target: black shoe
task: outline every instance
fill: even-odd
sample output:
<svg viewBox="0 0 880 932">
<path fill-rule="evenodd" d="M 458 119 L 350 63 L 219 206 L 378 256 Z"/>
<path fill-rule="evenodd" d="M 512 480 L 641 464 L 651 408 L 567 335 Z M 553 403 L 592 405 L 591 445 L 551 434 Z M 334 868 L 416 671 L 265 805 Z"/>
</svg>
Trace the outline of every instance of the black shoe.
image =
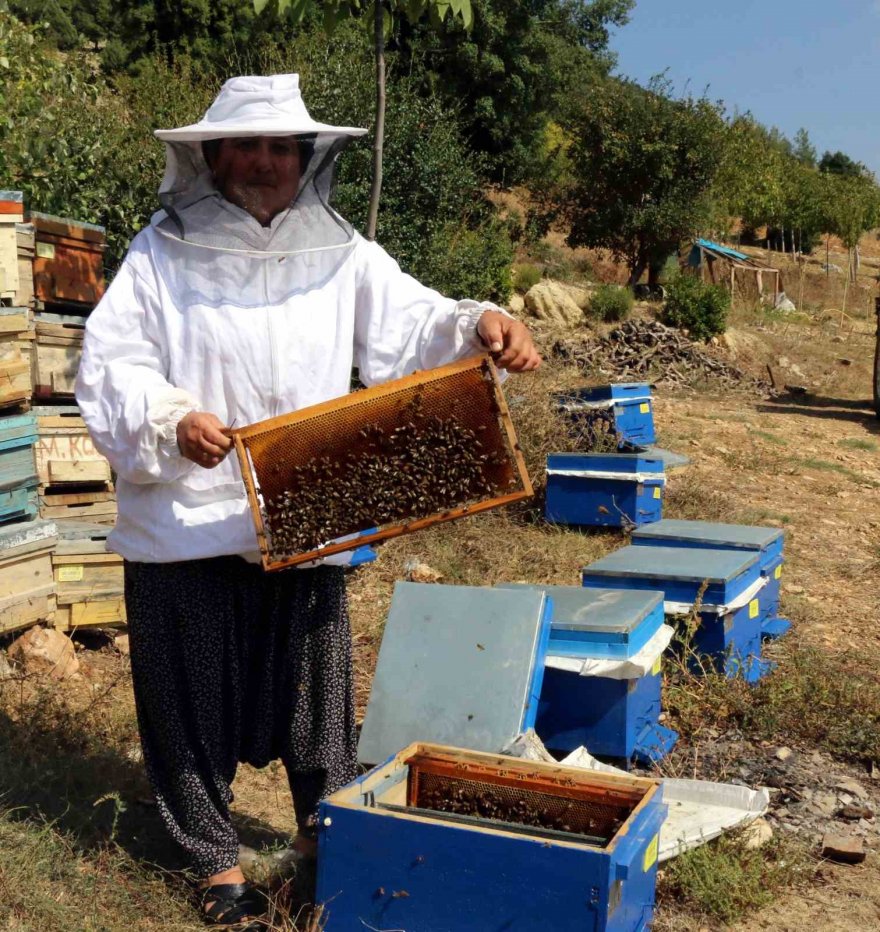
<svg viewBox="0 0 880 932">
<path fill-rule="evenodd" d="M 268 902 L 265 894 L 252 884 L 246 882 L 237 884 L 216 884 L 201 889 L 199 898 L 205 920 L 209 925 L 218 926 L 233 932 L 265 932 L 267 925 L 260 919 L 267 914 Z"/>
</svg>

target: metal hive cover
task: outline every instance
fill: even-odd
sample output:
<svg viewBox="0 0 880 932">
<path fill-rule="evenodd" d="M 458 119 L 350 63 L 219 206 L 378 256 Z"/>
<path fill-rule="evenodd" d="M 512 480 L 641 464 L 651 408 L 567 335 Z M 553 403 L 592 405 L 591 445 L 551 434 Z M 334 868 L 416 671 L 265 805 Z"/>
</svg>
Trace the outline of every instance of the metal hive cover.
<svg viewBox="0 0 880 932">
<path fill-rule="evenodd" d="M 515 584 L 500 584 L 498 588 L 525 589 L 545 592 L 552 599 L 553 631 L 582 631 L 625 634 L 634 631 L 659 605 L 662 610 L 663 592 L 653 592 L 589 588 L 578 586 L 539 586 Z"/>
<path fill-rule="evenodd" d="M 496 753 L 533 722 L 549 637 L 549 615 L 546 597 L 542 591 L 525 592 L 500 589 L 398 582 L 395 587 L 358 748 L 358 760 L 367 764 L 381 763 L 413 741 L 445 744 Z"/>
<path fill-rule="evenodd" d="M 778 528 L 729 524 L 701 521 L 693 521 L 674 519 L 662 519 L 662 520 L 635 530 L 632 538 L 665 539 L 683 541 L 698 541 L 708 544 L 720 544 L 750 550 L 762 550 L 784 535 L 783 530 Z"/>
<path fill-rule="evenodd" d="M 695 548 L 630 545 L 612 553 L 584 568 L 584 573 L 591 575 L 621 576 L 639 578 L 659 578 L 701 583 L 707 580 L 711 584 L 725 584 L 759 561 L 757 553 Z"/>
</svg>

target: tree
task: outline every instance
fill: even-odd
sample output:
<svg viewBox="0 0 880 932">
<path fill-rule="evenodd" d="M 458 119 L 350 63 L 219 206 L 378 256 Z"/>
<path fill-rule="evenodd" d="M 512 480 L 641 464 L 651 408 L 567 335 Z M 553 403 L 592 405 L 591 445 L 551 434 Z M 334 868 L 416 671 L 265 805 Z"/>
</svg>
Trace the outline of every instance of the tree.
<svg viewBox="0 0 880 932">
<path fill-rule="evenodd" d="M 818 160 L 818 154 L 810 139 L 808 131 L 804 128 L 800 128 L 794 137 L 793 154 L 796 160 L 801 164 L 811 168 L 816 168 Z"/>
<path fill-rule="evenodd" d="M 386 76 L 385 43 L 393 25 L 394 16 L 405 16 L 412 24 L 428 15 L 435 28 L 441 26 L 445 18 L 459 19 L 465 28 L 469 29 L 473 21 L 471 0 L 324 0 L 322 6 L 325 29 L 330 33 L 343 19 L 359 16 L 372 7 L 372 30 L 375 61 L 375 109 L 372 186 L 365 234 L 369 240 L 375 239 L 378 220 L 378 210 L 382 184 L 384 133 L 386 106 Z M 288 14 L 294 22 L 299 22 L 305 17 L 311 6 L 310 0 L 274 0 L 281 15 Z M 270 0 L 252 0 L 255 11 L 259 13 L 269 4 Z"/>
<path fill-rule="evenodd" d="M 585 93 L 592 82 L 605 77 L 616 60 L 609 49 L 609 28 L 626 24 L 634 0 L 473 0 L 474 26 L 468 31 L 457 21 L 448 20 L 438 29 L 427 29 L 422 23 L 411 27 L 404 23 L 396 40 L 401 67 L 420 75 L 427 87 L 463 108 L 474 148 L 489 155 L 494 164 L 494 177 L 505 182 L 521 182 L 534 176 L 546 125 L 560 116 L 570 101 Z"/>
<path fill-rule="evenodd" d="M 861 163 L 857 162 L 841 151 L 837 151 L 833 153 L 826 151 L 819 163 L 819 171 L 854 178 L 869 175 L 868 169 Z"/>
<path fill-rule="evenodd" d="M 563 212 L 570 224 L 569 245 L 607 248 L 630 267 L 630 283 L 637 283 L 647 267 L 653 282 L 668 257 L 685 240 L 706 230 L 711 214 L 711 188 L 721 166 L 726 128 L 720 106 L 704 98 L 670 99 L 667 85 L 655 82 L 648 91 L 631 82 L 609 80 L 599 85 L 567 128 L 573 140 L 568 154 L 574 182 L 565 193 Z"/>
</svg>

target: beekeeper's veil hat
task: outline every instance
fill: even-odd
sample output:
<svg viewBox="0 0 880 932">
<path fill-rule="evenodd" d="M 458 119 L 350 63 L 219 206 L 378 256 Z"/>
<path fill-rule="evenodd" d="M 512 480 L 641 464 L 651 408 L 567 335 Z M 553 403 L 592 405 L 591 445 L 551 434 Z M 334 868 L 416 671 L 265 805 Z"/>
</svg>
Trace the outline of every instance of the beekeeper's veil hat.
<svg viewBox="0 0 880 932">
<path fill-rule="evenodd" d="M 330 125 L 312 120 L 301 97 L 298 74 L 236 77 L 228 80 L 199 122 L 179 128 L 155 130 L 155 135 L 166 144 L 166 169 L 158 192 L 163 209 L 153 219 L 153 225 L 160 233 L 192 251 L 218 250 L 259 259 L 343 248 L 351 243 L 355 231 L 330 206 L 336 159 L 351 140 L 367 132 L 363 129 Z M 214 186 L 212 174 L 204 155 L 202 144 L 210 140 L 258 136 L 300 136 L 301 174 L 299 188 L 291 204 L 264 227 L 224 199 Z"/>
</svg>

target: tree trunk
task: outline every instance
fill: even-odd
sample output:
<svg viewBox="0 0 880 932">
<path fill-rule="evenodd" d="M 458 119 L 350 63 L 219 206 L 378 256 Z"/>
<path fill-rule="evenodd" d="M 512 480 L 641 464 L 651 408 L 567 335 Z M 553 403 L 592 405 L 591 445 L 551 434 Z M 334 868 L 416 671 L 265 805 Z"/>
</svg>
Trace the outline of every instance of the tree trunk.
<svg viewBox="0 0 880 932">
<path fill-rule="evenodd" d="M 375 240 L 382 183 L 384 131 L 386 96 L 384 23 L 384 10 L 381 0 L 374 0 L 374 29 L 376 72 L 376 106 L 373 157 L 373 172 L 366 230 L 366 237 L 370 240 Z"/>
<path fill-rule="evenodd" d="M 648 264 L 647 260 L 639 258 L 630 268 L 630 277 L 627 285 L 632 289 L 639 282 Z"/>
</svg>

